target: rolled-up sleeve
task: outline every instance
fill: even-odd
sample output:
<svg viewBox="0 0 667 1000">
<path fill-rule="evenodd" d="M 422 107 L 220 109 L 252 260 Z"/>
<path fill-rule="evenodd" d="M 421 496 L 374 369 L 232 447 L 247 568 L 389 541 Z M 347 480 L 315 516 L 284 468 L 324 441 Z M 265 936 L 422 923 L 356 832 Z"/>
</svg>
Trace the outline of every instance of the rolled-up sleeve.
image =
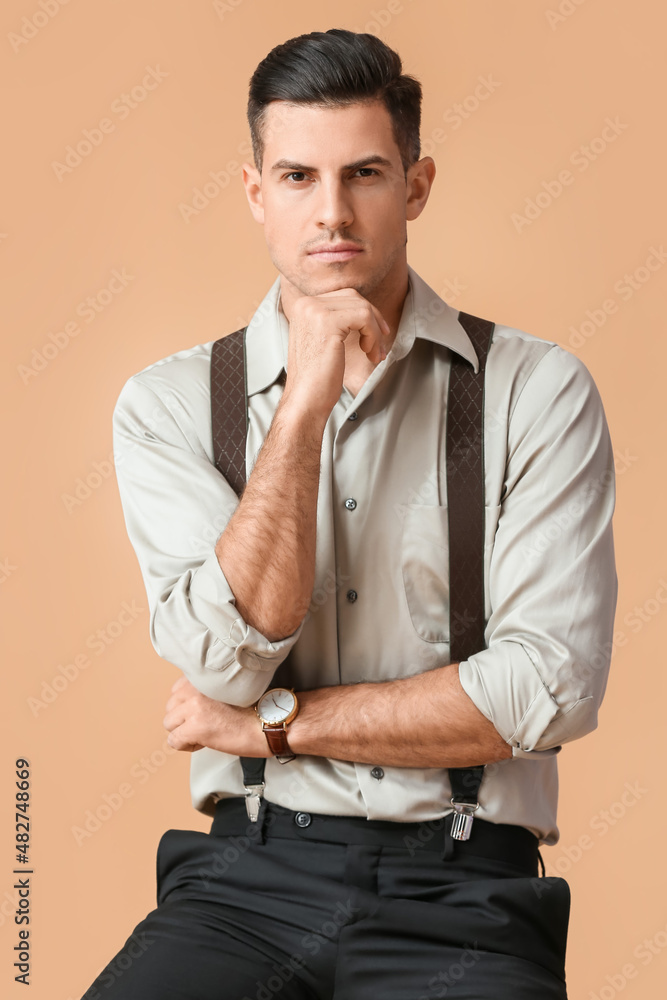
<svg viewBox="0 0 667 1000">
<path fill-rule="evenodd" d="M 586 735 L 597 727 L 598 711 L 605 692 L 611 657 L 617 590 L 612 524 L 615 499 L 613 451 L 602 402 L 589 370 L 576 356 L 555 345 L 544 354 L 527 380 L 509 418 L 506 475 L 500 514 L 490 559 L 489 590 L 491 609 L 485 636 L 488 647 L 459 664 L 460 685 L 513 749 L 513 756 L 533 757 L 553 755 L 566 743 Z"/>
<path fill-rule="evenodd" d="M 117 479 L 127 531 L 139 563 L 149 603 L 151 642 L 159 655 L 181 669 L 196 689 L 212 698 L 242 707 L 252 705 L 262 694 L 301 633 L 303 621 L 292 635 L 272 642 L 246 622 L 235 605 L 235 597 L 215 555 L 215 544 L 239 503 L 238 496 L 210 460 L 185 410 L 173 404 L 135 375 L 123 387 L 113 413 L 113 443 Z"/>
</svg>

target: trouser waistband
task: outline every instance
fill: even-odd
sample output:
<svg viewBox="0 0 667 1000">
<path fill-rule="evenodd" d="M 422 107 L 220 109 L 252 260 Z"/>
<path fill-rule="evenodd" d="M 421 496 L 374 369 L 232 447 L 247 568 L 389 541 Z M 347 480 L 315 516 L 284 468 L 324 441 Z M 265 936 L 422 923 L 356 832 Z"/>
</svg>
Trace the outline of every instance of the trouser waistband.
<svg viewBox="0 0 667 1000">
<path fill-rule="evenodd" d="M 501 861 L 537 873 L 539 839 L 527 828 L 514 824 L 497 824 L 476 817 L 473 822 L 470 839 L 466 841 L 452 840 L 451 829 L 454 814 L 423 822 L 398 822 L 366 819 L 358 816 L 342 816 L 292 810 L 262 798 L 258 820 L 254 824 L 247 815 L 244 797 L 232 796 L 217 801 L 210 834 L 214 836 L 244 835 L 262 843 L 270 836 L 300 840 L 323 841 L 344 844 L 357 844 L 405 849 L 410 855 L 425 850 L 438 852 L 443 859 L 469 855 Z"/>
</svg>

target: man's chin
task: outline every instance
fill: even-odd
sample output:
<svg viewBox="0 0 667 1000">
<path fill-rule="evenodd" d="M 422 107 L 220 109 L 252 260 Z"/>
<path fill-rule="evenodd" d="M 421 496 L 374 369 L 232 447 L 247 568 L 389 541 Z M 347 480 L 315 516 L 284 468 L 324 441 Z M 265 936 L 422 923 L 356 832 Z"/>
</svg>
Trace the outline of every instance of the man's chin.
<svg viewBox="0 0 667 1000">
<path fill-rule="evenodd" d="M 366 283 L 358 277 L 336 274 L 326 275 L 316 278 L 311 275 L 301 273 L 287 276 L 281 273 L 281 280 L 286 277 L 290 284 L 303 295 L 313 296 L 343 289 L 353 289 L 362 294 Z"/>
</svg>

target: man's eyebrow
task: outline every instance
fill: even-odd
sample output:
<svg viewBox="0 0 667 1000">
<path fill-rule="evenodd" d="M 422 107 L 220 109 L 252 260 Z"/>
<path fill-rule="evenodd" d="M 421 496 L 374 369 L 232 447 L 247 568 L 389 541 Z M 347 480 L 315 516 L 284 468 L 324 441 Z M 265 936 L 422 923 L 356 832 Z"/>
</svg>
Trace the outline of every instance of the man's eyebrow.
<svg viewBox="0 0 667 1000">
<path fill-rule="evenodd" d="M 358 160 L 350 164 L 344 165 L 341 169 L 346 171 L 351 170 L 357 170 L 363 167 L 375 164 L 387 167 L 392 167 L 393 165 L 391 161 L 382 156 L 373 154 Z M 279 159 L 271 168 L 271 170 L 287 169 L 295 171 L 310 172 L 310 173 L 317 172 L 317 168 L 285 159 Z"/>
</svg>

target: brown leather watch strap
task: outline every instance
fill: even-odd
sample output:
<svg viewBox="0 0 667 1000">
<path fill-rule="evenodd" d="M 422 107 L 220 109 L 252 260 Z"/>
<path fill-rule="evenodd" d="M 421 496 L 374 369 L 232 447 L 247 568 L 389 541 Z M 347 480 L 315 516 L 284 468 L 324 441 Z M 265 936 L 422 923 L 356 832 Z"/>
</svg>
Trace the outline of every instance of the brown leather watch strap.
<svg viewBox="0 0 667 1000">
<path fill-rule="evenodd" d="M 269 748 L 274 756 L 281 757 L 287 757 L 291 759 L 296 756 L 289 746 L 287 739 L 287 734 L 284 726 L 277 727 L 268 725 L 263 722 L 262 727 L 266 737 Z"/>
</svg>

